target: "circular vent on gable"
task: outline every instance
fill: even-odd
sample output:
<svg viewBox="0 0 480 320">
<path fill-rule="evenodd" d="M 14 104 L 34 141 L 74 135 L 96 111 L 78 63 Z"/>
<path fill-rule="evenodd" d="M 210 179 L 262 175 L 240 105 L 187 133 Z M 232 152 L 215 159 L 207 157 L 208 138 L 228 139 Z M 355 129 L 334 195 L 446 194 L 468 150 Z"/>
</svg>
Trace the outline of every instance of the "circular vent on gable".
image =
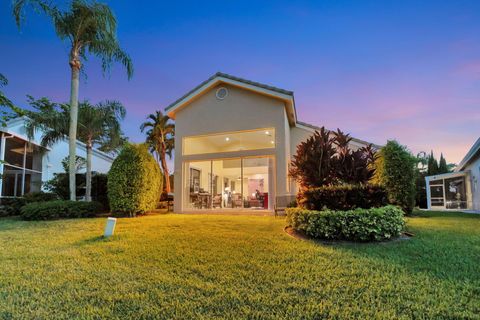
<svg viewBox="0 0 480 320">
<path fill-rule="evenodd" d="M 224 100 L 228 95 L 228 91 L 225 87 L 221 87 L 217 89 L 216 94 L 217 99 L 222 100 Z"/>
</svg>

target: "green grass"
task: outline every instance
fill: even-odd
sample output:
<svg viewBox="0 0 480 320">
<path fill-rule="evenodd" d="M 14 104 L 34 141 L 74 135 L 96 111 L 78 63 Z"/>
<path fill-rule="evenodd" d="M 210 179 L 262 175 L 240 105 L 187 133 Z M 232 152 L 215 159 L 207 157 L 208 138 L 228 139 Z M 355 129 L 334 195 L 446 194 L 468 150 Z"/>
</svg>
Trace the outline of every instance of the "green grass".
<svg viewBox="0 0 480 320">
<path fill-rule="evenodd" d="M 271 217 L 205 215 L 160 215 L 118 220 L 116 236 L 107 240 L 100 238 L 106 219 L 65 220 L 49 222 L 26 222 L 13 219 L 0 219 L 0 318 L 34 318 L 41 319 L 64 318 L 162 318 L 166 319 L 257 318 L 350 318 L 373 319 L 444 318 L 480 318 L 480 215 L 424 213 L 408 220 L 408 229 L 416 235 L 412 240 L 375 244 L 353 244 L 327 245 L 293 239 L 283 232 L 284 220 Z"/>
</svg>

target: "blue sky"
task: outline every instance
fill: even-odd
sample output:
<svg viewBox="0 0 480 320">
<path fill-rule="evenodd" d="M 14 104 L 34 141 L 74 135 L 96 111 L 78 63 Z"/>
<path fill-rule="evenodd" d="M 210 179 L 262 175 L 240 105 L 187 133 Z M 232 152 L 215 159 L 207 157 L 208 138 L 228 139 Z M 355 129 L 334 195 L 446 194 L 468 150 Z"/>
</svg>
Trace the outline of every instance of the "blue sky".
<svg viewBox="0 0 480 320">
<path fill-rule="evenodd" d="M 134 78 L 128 82 L 125 71 L 115 65 L 110 76 L 103 77 L 97 59 L 91 58 L 86 64 L 79 97 L 95 102 L 107 99 L 117 99 L 124 103 L 128 113 L 123 129 L 131 140 L 138 142 L 144 139 L 138 128 L 147 114 L 163 108 L 196 85 L 218 71 L 273 85 L 294 91 L 299 119 L 316 125 L 342 129 L 359 138 L 381 144 L 394 138 L 406 145 L 415 153 L 421 150 L 443 152 L 449 162 L 458 162 L 480 135 L 480 1 L 329 1 L 168 1 L 108 1 L 118 18 L 120 42 L 132 58 L 135 66 Z M 29 11 L 24 28 L 19 32 L 11 16 L 9 0 L 0 3 L 0 71 L 11 80 L 4 92 L 18 104 L 25 107 L 26 94 L 61 101 L 68 101 L 70 75 L 67 61 L 68 47 L 56 38 L 48 20 Z"/>
</svg>

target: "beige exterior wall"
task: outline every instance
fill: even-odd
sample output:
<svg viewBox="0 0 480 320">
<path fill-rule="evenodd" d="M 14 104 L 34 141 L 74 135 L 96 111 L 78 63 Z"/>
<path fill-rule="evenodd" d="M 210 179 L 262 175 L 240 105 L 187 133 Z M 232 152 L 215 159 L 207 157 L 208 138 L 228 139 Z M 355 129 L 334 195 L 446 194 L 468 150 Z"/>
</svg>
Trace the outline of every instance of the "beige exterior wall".
<svg viewBox="0 0 480 320">
<path fill-rule="evenodd" d="M 231 158 L 268 155 L 275 157 L 275 186 L 273 196 L 289 193 L 287 170 L 288 162 L 290 158 L 290 131 L 283 101 L 229 85 L 223 84 L 209 90 L 188 105 L 177 111 L 175 118 L 176 127 L 175 164 L 174 178 L 175 188 L 175 212 L 182 212 L 183 205 L 185 171 L 184 162 L 188 161 Z M 184 137 L 217 133 L 250 130 L 261 128 L 275 128 L 275 148 L 232 152 L 202 154 L 185 156 L 182 154 Z M 216 99 L 215 93 L 219 86 L 228 88 L 228 96 L 223 100 Z"/>
</svg>

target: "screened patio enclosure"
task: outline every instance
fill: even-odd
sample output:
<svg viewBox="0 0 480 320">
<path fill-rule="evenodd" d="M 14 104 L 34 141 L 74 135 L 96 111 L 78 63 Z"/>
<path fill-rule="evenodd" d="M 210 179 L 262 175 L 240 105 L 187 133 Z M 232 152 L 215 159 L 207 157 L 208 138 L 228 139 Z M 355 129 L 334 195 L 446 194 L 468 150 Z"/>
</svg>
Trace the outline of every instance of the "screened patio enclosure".
<svg viewBox="0 0 480 320">
<path fill-rule="evenodd" d="M 426 177 L 426 184 L 428 209 L 447 210 L 468 210 L 472 208 L 472 201 L 470 177 L 469 172 L 455 172 L 453 173 L 449 173 Z"/>
</svg>

